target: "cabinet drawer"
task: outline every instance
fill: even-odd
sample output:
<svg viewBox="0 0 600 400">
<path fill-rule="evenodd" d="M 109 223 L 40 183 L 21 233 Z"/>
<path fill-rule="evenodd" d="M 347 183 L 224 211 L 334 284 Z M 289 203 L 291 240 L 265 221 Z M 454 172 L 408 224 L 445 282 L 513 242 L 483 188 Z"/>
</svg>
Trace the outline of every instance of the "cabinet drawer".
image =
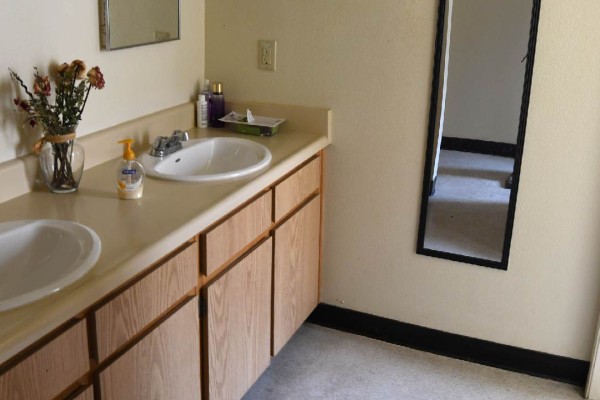
<svg viewBox="0 0 600 400">
<path fill-rule="evenodd" d="M 95 313 L 99 362 L 103 360 L 137 334 L 179 300 L 196 287 L 198 276 L 199 250 L 196 242 L 169 260 L 100 308 Z"/>
<path fill-rule="evenodd" d="M 146 400 L 150 399 L 195 400 L 200 400 L 200 353 L 198 304 L 197 297 L 191 300 L 100 373 L 100 387 L 103 400 Z"/>
<path fill-rule="evenodd" d="M 89 369 L 89 361 L 87 335 L 85 320 L 82 320 L 59 336 L 8 371 L 0 377 L 0 399 L 16 399 L 39 400 L 52 399 L 68 388 L 84 375 Z"/>
<path fill-rule="evenodd" d="M 320 180 L 321 158 L 317 157 L 283 181 L 275 186 L 275 221 L 278 221 L 300 204 L 308 197 L 318 189 L 320 185 Z"/>
<path fill-rule="evenodd" d="M 270 228 L 272 221 L 272 193 L 269 191 L 231 216 L 211 230 L 204 234 L 205 245 L 203 269 L 203 273 L 208 276 L 224 265 L 232 261 L 237 257 L 262 234 Z"/>
</svg>

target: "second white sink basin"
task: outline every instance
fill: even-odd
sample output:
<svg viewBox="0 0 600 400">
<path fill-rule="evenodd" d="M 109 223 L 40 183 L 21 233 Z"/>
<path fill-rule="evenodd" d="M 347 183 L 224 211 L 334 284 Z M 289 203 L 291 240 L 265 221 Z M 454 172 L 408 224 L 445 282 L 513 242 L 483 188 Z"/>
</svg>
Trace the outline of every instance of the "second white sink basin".
<svg viewBox="0 0 600 400">
<path fill-rule="evenodd" d="M 99 257 L 101 246 L 100 239 L 94 231 L 83 225 L 69 221 L 57 220 L 23 220 L 0 223 L 0 312 L 30 303 L 56 292 L 84 276 L 95 264 Z"/>
<path fill-rule="evenodd" d="M 156 177 L 169 180 L 201 182 L 224 181 L 244 177 L 262 170 L 268 166 L 271 160 L 271 152 L 263 145 L 246 139 L 227 137 L 215 137 L 190 140 L 182 143 L 183 149 L 164 157 L 154 157 L 146 153 L 140 157 L 140 161 L 143 165 L 147 174 Z"/>
</svg>

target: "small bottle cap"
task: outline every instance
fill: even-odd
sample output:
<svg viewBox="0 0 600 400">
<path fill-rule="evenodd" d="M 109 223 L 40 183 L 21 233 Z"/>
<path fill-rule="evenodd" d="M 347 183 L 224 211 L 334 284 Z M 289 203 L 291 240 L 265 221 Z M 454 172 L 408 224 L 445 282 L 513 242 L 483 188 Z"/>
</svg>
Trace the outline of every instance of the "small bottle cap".
<svg viewBox="0 0 600 400">
<path fill-rule="evenodd" d="M 221 82 L 216 82 L 212 84 L 212 92 L 217 94 L 221 94 L 223 93 L 222 84 Z"/>
</svg>

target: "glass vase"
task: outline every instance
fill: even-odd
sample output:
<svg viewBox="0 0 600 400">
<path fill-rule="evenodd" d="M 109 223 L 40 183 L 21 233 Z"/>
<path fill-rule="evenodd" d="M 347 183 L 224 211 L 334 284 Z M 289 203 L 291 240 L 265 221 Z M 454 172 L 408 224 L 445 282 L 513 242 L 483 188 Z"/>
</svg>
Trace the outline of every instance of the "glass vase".
<svg viewBox="0 0 600 400">
<path fill-rule="evenodd" d="M 83 147 L 74 139 L 75 133 L 77 126 L 72 126 L 56 127 L 52 129 L 48 129 L 44 137 L 45 142 L 39 155 L 40 166 L 44 177 L 45 182 L 49 190 L 54 193 L 70 193 L 76 191 L 79 185 L 83 172 L 85 156 Z"/>
</svg>

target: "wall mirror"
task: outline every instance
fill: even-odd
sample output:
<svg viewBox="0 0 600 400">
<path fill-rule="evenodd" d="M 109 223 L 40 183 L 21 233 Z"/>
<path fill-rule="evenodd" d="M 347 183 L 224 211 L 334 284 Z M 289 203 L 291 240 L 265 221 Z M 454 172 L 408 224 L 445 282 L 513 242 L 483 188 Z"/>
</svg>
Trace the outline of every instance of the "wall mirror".
<svg viewBox="0 0 600 400">
<path fill-rule="evenodd" d="M 540 7 L 541 0 L 439 0 L 438 17 L 430 108 L 417 253 L 506 270 L 508 261 L 526 127 Z"/>
<path fill-rule="evenodd" d="M 114 50 L 180 39 L 180 7 L 179 0 L 100 0 L 101 40 L 102 47 L 107 50 Z"/>
</svg>

